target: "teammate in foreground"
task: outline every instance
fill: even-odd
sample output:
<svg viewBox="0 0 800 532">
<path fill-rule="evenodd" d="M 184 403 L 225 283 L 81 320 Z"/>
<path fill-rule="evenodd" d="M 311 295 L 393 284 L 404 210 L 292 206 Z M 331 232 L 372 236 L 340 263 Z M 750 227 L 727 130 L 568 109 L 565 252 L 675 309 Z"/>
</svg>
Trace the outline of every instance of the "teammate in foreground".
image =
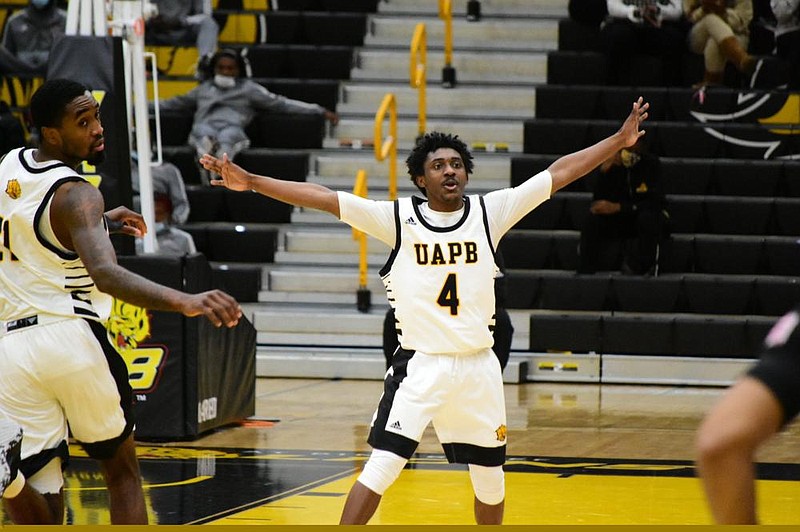
<svg viewBox="0 0 800 532">
<path fill-rule="evenodd" d="M 235 299 L 217 290 L 190 295 L 150 281 L 119 266 L 108 232 L 142 236 L 146 230 L 142 216 L 120 206 L 105 213 L 102 193 L 74 171 L 83 160 L 95 165 L 104 159 L 104 141 L 98 103 L 84 85 L 60 78 L 45 82 L 31 99 L 31 115 L 41 137 L 39 149 L 20 148 L 10 151 L 0 163 L 0 213 L 2 236 L 0 240 L 0 420 L 0 491 L 7 514 L 18 524 L 62 524 L 64 516 L 62 467 L 68 459 L 67 428 L 90 456 L 98 460 L 109 491 L 112 524 L 147 523 L 147 517 L 133 436 L 134 425 L 132 395 L 126 364 L 108 340 L 104 324 L 114 297 L 140 307 L 206 317 L 216 326 L 235 327 L 242 313 Z"/>
<path fill-rule="evenodd" d="M 380 272 L 390 304 L 395 309 L 400 346 L 385 377 L 384 391 L 374 416 L 368 441 L 374 450 L 346 500 L 340 524 L 364 524 L 372 517 L 385 490 L 394 482 L 415 451 L 426 426 L 432 421 L 449 462 L 468 463 L 475 496 L 474 511 L 478 524 L 501 524 L 504 510 L 504 464 L 507 432 L 502 377 L 499 362 L 492 351 L 494 315 L 495 251 L 502 236 L 524 216 L 558 190 L 587 173 L 622 148 L 632 146 L 645 133 L 638 127 L 647 117 L 648 104 L 639 97 L 621 128 L 613 135 L 588 148 L 558 159 L 547 169 L 517 187 L 499 190 L 482 196 L 464 194 L 474 164 L 468 148 L 457 136 L 433 132 L 419 138 L 406 162 L 411 179 L 425 197 L 406 197 L 393 202 L 374 201 L 312 183 L 286 181 L 248 173 L 224 155 L 221 160 L 206 153 L 200 160 L 204 168 L 221 176 L 210 183 L 238 191 L 253 191 L 294 205 L 329 212 L 344 222 L 386 243 L 393 249 Z"/>
<path fill-rule="evenodd" d="M 800 305 L 780 319 L 767 335 L 760 359 L 745 375 L 732 386 L 706 416 L 698 430 L 696 444 L 697 466 L 714 521 L 719 524 L 757 524 L 755 476 L 755 455 L 759 448 L 795 418 L 800 410 Z"/>
</svg>

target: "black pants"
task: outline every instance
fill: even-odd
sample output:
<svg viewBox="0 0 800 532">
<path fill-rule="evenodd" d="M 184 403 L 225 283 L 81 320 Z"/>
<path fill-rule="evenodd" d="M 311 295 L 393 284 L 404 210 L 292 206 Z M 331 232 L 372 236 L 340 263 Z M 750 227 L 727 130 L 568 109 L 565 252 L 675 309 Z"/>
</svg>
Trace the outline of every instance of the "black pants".
<svg viewBox="0 0 800 532">
<path fill-rule="evenodd" d="M 643 274 L 651 270 L 656 263 L 658 245 L 665 235 L 665 217 L 664 212 L 650 209 L 641 209 L 629 214 L 600 215 L 590 214 L 585 221 L 580 240 L 580 253 L 578 273 L 595 273 L 601 266 L 601 257 L 605 249 L 615 243 L 628 243 L 628 246 L 623 245 L 625 263 L 632 273 Z M 619 268 L 619 264 L 612 264 L 613 269 Z"/>
<path fill-rule="evenodd" d="M 607 58 L 608 74 L 607 82 L 612 85 L 627 85 L 631 83 L 634 65 L 633 60 L 635 55 L 641 54 L 654 56 L 660 58 L 662 63 L 662 83 L 667 86 L 683 86 L 683 59 L 685 55 L 687 26 L 680 22 L 663 22 L 660 28 L 644 24 L 638 24 L 622 19 L 615 19 L 605 24 L 600 32 L 600 41 L 602 49 Z"/>
</svg>

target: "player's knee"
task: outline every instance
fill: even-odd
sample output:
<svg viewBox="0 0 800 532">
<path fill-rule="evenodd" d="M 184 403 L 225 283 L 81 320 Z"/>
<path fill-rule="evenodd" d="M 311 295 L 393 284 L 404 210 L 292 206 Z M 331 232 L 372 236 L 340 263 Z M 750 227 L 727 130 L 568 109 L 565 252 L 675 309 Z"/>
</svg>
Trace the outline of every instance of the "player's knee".
<svg viewBox="0 0 800 532">
<path fill-rule="evenodd" d="M 397 478 L 407 462 L 405 458 L 399 456 L 391 452 L 375 449 L 371 455 L 358 479 L 358 481 L 372 491 L 382 496 L 386 490 Z"/>
<path fill-rule="evenodd" d="M 472 464 L 469 464 L 469 470 L 474 492 L 477 499 L 481 502 L 488 505 L 497 505 L 504 501 L 505 492 L 504 475 L 502 466 L 489 467 Z"/>
</svg>

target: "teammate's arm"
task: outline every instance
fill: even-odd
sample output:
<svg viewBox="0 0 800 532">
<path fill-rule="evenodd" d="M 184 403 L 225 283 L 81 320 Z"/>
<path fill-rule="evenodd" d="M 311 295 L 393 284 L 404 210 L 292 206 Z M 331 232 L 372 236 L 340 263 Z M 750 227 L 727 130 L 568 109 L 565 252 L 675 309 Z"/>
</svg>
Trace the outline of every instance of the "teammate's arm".
<svg viewBox="0 0 800 532">
<path fill-rule="evenodd" d="M 340 215 L 338 196 L 336 192 L 324 186 L 314 183 L 286 181 L 266 176 L 256 175 L 245 170 L 231 161 L 226 153 L 221 160 L 206 153 L 201 157 L 200 162 L 204 168 L 221 176 L 211 181 L 211 185 L 222 186 L 237 191 L 245 191 L 250 190 L 292 205 L 320 210 L 331 213 L 339 219 Z"/>
<path fill-rule="evenodd" d="M 218 290 L 213 290 L 199 294 L 188 294 L 155 283 L 120 266 L 117 262 L 115 251 L 102 222 L 103 212 L 103 199 L 99 190 L 87 182 L 67 182 L 59 187 L 53 198 L 50 211 L 51 225 L 56 236 L 62 245 L 78 254 L 98 289 L 121 300 L 147 309 L 179 312 L 189 317 L 204 315 L 216 326 L 235 326 L 241 316 L 241 308 L 232 297 Z"/>
</svg>

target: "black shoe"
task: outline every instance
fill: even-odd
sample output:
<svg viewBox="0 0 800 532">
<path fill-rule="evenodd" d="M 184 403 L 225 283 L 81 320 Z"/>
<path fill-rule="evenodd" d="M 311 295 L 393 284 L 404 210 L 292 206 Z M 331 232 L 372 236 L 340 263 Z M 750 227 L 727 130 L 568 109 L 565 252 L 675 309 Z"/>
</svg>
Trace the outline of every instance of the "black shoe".
<svg viewBox="0 0 800 532">
<path fill-rule="evenodd" d="M 0 498 L 8 486 L 16 478 L 21 457 L 22 428 L 17 424 L 11 421 L 5 420 L 0 420 Z"/>
</svg>

